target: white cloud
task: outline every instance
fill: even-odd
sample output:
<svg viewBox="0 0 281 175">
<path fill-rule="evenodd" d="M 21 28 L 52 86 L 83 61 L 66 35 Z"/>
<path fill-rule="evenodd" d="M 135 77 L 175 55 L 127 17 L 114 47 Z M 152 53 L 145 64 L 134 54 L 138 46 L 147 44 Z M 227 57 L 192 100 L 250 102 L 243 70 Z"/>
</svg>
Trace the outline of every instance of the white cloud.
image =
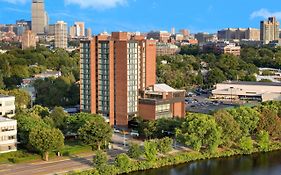
<svg viewBox="0 0 281 175">
<path fill-rule="evenodd" d="M 83 8 L 89 8 L 102 9 L 106 9 L 113 8 L 119 5 L 123 5 L 127 4 L 127 0 L 65 0 L 65 2 L 67 5 L 70 4 L 76 4 Z"/>
<path fill-rule="evenodd" d="M 261 9 L 257 11 L 254 11 L 251 15 L 251 19 L 259 17 L 266 18 L 273 16 L 274 16 L 278 19 L 281 19 L 281 11 L 277 12 L 270 12 L 269 10 L 265 9 Z"/>
<path fill-rule="evenodd" d="M 27 2 L 28 1 L 30 0 L 0 0 L 1 1 L 10 3 L 15 4 L 19 3 L 23 4 Z"/>
</svg>

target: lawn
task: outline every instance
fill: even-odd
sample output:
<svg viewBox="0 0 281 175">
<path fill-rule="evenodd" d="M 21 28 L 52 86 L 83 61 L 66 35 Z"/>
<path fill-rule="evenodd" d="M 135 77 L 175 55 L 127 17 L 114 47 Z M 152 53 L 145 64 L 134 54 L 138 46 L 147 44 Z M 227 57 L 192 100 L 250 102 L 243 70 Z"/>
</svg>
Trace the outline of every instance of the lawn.
<svg viewBox="0 0 281 175">
<path fill-rule="evenodd" d="M 25 150 L 17 150 L 19 151 L 1 154 L 0 155 L 0 164 L 11 163 L 26 163 L 41 160 L 41 155 L 33 153 L 30 153 Z M 90 146 L 84 145 L 81 142 L 77 141 L 66 141 L 65 144 L 64 148 L 61 150 L 61 154 L 66 157 L 71 156 L 73 156 L 84 153 L 93 153 L 93 152 Z M 57 157 L 55 152 L 51 152 L 53 153 L 50 153 L 50 159 Z"/>
</svg>

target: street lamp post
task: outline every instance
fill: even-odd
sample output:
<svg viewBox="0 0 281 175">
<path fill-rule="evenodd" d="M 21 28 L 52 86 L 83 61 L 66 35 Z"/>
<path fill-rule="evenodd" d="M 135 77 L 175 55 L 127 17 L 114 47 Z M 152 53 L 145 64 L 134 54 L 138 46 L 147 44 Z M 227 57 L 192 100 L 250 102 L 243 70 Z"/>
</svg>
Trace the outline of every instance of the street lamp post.
<svg viewBox="0 0 281 175">
<path fill-rule="evenodd" d="M 231 105 L 232 103 L 232 93 L 233 87 L 230 87 L 231 93 Z"/>
</svg>

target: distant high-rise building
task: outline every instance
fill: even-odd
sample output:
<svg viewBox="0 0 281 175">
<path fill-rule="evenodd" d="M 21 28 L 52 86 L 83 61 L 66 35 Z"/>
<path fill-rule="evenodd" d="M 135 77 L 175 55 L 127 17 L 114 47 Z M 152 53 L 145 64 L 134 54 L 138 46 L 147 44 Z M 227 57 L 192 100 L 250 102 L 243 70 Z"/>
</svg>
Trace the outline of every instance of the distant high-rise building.
<svg viewBox="0 0 281 175">
<path fill-rule="evenodd" d="M 76 30 L 76 34 L 78 37 L 82 37 L 85 36 L 85 23 L 83 22 L 75 22 L 76 29 L 77 31 Z"/>
<path fill-rule="evenodd" d="M 160 42 L 162 42 L 166 43 L 170 40 L 171 34 L 167 31 L 152 31 L 148 33 L 147 36 L 148 39 L 154 39 Z"/>
<path fill-rule="evenodd" d="M 280 24 L 276 19 L 275 17 L 269 17 L 268 20 L 261 21 L 260 24 L 260 37 L 263 44 L 267 44 L 272 41 L 280 39 L 279 38 L 279 32 Z"/>
<path fill-rule="evenodd" d="M 66 23 L 63 21 L 58 21 L 55 25 L 55 47 L 58 48 L 62 48 L 66 49 L 67 47 L 67 23 Z"/>
<path fill-rule="evenodd" d="M 171 32 L 172 35 L 175 35 L 176 34 L 176 30 L 175 27 L 172 27 Z"/>
<path fill-rule="evenodd" d="M 48 16 L 46 11 L 45 10 L 44 0 L 32 0 L 32 31 L 36 34 L 44 34 L 47 26 L 48 24 Z"/>
<path fill-rule="evenodd" d="M 50 24 L 49 26 L 48 24 L 47 34 L 50 36 L 54 36 L 55 34 L 55 24 Z"/>
<path fill-rule="evenodd" d="M 140 90 L 144 90 L 145 88 L 155 84 L 156 80 L 156 42 L 153 40 L 145 40 L 143 36 L 133 36 L 128 40 L 128 33 L 124 32 L 114 32 L 111 36 L 107 34 L 98 35 L 91 40 L 85 41 L 81 41 L 80 47 L 81 55 L 80 92 L 80 104 L 81 111 L 97 114 L 101 114 L 112 125 L 127 126 L 129 119 L 138 115 L 138 102 Z"/>
<path fill-rule="evenodd" d="M 181 29 L 180 32 L 184 37 L 188 37 L 190 33 L 187 29 Z"/>
<path fill-rule="evenodd" d="M 92 32 L 91 28 L 87 28 L 86 31 L 86 36 L 87 38 L 91 38 L 92 36 Z"/>
<path fill-rule="evenodd" d="M 16 23 L 16 29 L 17 27 L 16 35 L 21 36 L 25 31 L 26 30 L 31 30 L 31 21 L 27 21 L 23 19 L 19 20 L 17 20 Z"/>
<path fill-rule="evenodd" d="M 70 26 L 69 30 L 69 34 L 70 38 L 75 38 L 76 36 L 76 26 Z"/>
<path fill-rule="evenodd" d="M 30 47 L 36 48 L 36 34 L 35 34 L 30 30 L 26 30 L 22 35 L 22 49 L 23 49 L 32 48 Z"/>
</svg>

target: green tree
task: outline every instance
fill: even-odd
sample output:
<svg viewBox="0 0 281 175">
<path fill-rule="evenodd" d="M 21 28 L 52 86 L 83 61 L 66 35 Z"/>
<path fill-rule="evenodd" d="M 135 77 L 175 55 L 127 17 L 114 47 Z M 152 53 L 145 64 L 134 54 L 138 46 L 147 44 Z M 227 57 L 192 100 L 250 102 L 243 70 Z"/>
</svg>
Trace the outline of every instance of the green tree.
<svg viewBox="0 0 281 175">
<path fill-rule="evenodd" d="M 144 152 L 145 156 L 148 161 L 153 162 L 157 159 L 157 145 L 155 141 L 145 141 L 144 144 Z"/>
<path fill-rule="evenodd" d="M 100 167 L 105 164 L 107 164 L 108 160 L 108 156 L 107 153 L 100 150 L 99 149 L 96 153 L 96 154 L 93 159 L 93 163 L 95 167 Z"/>
<path fill-rule="evenodd" d="M 130 169 L 132 165 L 132 161 L 131 161 L 129 156 L 128 155 L 123 153 L 123 154 L 116 155 L 118 156 L 115 159 L 115 165 L 119 170 L 119 172 L 125 173 L 129 173 L 130 171 Z"/>
<path fill-rule="evenodd" d="M 215 121 L 215 119 L 210 117 L 210 116 L 203 114 L 188 114 L 184 122 L 182 123 L 181 127 L 177 129 L 176 134 L 177 139 L 182 143 L 188 146 L 190 146 L 195 150 L 199 152 L 202 146 L 206 146 L 209 150 L 209 151 L 214 152 L 217 148 L 221 142 L 221 133 L 222 131 Z"/>
<path fill-rule="evenodd" d="M 98 116 L 96 115 L 85 113 L 77 113 L 79 114 L 72 115 L 68 115 L 65 121 L 65 125 L 64 132 L 66 135 L 69 134 L 77 134 L 79 129 L 80 128 L 86 124 L 89 121 L 96 120 L 94 119 Z"/>
<path fill-rule="evenodd" d="M 222 130 L 222 141 L 224 146 L 231 147 L 233 143 L 235 143 L 241 136 L 241 132 L 240 125 L 236 122 L 231 114 L 230 114 L 225 110 L 220 110 L 214 114 L 215 119 L 218 125 Z"/>
<path fill-rule="evenodd" d="M 55 107 L 50 114 L 50 116 L 54 122 L 56 128 L 63 129 L 65 124 L 66 119 L 68 115 L 64 110 L 62 107 Z"/>
<path fill-rule="evenodd" d="M 129 157 L 136 159 L 138 159 L 143 153 L 143 152 L 140 146 L 138 145 L 140 144 L 132 143 L 131 143 L 129 147 L 128 153 Z"/>
<path fill-rule="evenodd" d="M 246 153 L 251 153 L 254 147 L 253 146 L 253 139 L 252 141 L 251 137 L 249 137 L 243 136 L 240 140 L 239 146 L 240 144 L 240 149 L 244 151 Z"/>
<path fill-rule="evenodd" d="M 32 146 L 38 151 L 42 154 L 44 160 L 48 161 L 49 159 L 49 153 L 52 151 L 59 151 L 64 145 L 64 137 L 61 131 L 57 129 L 41 127 L 42 128 L 38 128 L 32 129 L 29 135 L 29 141 Z"/>
<path fill-rule="evenodd" d="M 37 105 L 33 106 L 30 110 L 31 112 L 35 114 L 40 116 L 40 117 L 44 118 L 48 116 L 49 116 L 50 112 L 49 114 L 49 109 L 47 107 L 39 106 L 41 105 Z"/>
<path fill-rule="evenodd" d="M 29 136 L 32 129 L 36 128 L 40 128 L 51 127 L 43 121 L 38 115 L 31 113 L 23 113 L 21 112 L 16 114 L 15 118 L 17 121 L 18 139 L 19 142 L 21 143 L 20 146 L 24 147 L 31 151 L 32 151 L 32 147 L 30 147 Z"/>
<path fill-rule="evenodd" d="M 242 131 L 242 134 L 245 136 L 249 136 L 257 127 L 259 120 L 260 114 L 256 110 L 249 107 L 241 107 L 237 108 L 229 110 L 228 111 L 239 124 Z"/>
<path fill-rule="evenodd" d="M 261 150 L 266 151 L 268 151 L 270 143 L 269 133 L 266 131 L 260 131 L 257 136 L 257 142 Z"/>
<path fill-rule="evenodd" d="M 93 151 L 95 147 L 97 147 L 99 151 L 100 149 L 102 144 L 106 144 L 107 143 L 111 140 L 112 134 L 112 129 L 108 123 L 100 116 L 96 116 L 92 121 L 85 122 L 87 123 L 79 129 L 78 132 L 80 139 L 86 144 L 91 146 Z"/>
</svg>

